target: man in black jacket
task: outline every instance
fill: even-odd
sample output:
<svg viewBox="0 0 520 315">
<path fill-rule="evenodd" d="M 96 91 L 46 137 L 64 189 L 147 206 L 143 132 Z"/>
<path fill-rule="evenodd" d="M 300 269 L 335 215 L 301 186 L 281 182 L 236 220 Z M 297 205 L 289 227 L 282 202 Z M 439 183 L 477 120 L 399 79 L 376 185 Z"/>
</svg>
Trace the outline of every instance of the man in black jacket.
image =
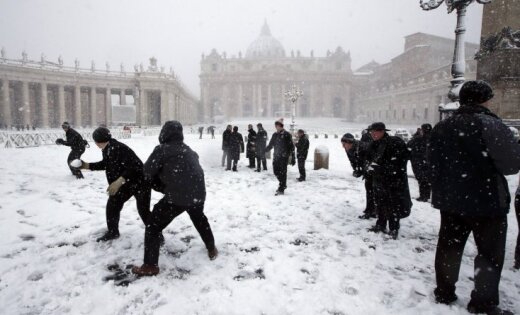
<svg viewBox="0 0 520 315">
<path fill-rule="evenodd" d="M 71 147 L 71 151 L 68 156 L 67 160 L 67 164 L 70 169 L 72 174 L 76 176 L 79 180 L 80 179 L 84 178 L 82 173 L 80 169 L 71 166 L 70 164 L 73 160 L 80 159 L 82 154 L 85 152 L 85 147 L 87 143 L 78 132 L 71 128 L 69 122 L 63 122 L 62 127 L 66 134 L 66 140 L 60 138 L 56 140 L 56 144 L 63 145 Z"/>
<path fill-rule="evenodd" d="M 425 202 L 429 200 L 431 194 L 430 171 L 428 160 L 428 148 L 429 146 L 432 127 L 430 124 L 423 124 L 416 135 L 409 141 L 407 145 L 411 153 L 410 157 L 413 172 L 418 182 L 420 195 L 417 199 L 417 201 Z"/>
<path fill-rule="evenodd" d="M 257 134 L 253 128 L 253 127 L 250 123 L 248 126 L 248 133 L 246 151 L 246 156 L 249 160 L 249 168 L 255 168 L 255 163 L 256 153 L 255 155 L 256 147 L 256 142 Z"/>
<path fill-rule="evenodd" d="M 142 163 L 133 150 L 126 145 L 112 138 L 109 130 L 104 127 L 99 127 L 93 132 L 92 137 L 96 144 L 102 151 L 103 160 L 99 162 L 93 163 L 83 162 L 82 169 L 88 169 L 92 171 L 105 170 L 107 180 L 109 184 L 107 191 L 109 195 L 106 207 L 106 219 L 108 231 L 101 237 L 96 241 L 106 241 L 118 238 L 120 236 L 118 227 L 120 218 L 120 214 L 125 202 L 134 196 L 136 200 L 138 213 L 146 226 L 150 210 L 150 204 L 151 190 L 144 180 Z"/>
<path fill-rule="evenodd" d="M 345 150 L 353 170 L 353 176 L 357 178 L 362 176 L 365 182 L 366 198 L 366 206 L 363 215 L 359 216 L 360 219 L 377 218 L 375 210 L 373 188 L 372 176 L 365 173 L 364 169 L 367 162 L 367 158 L 369 143 L 356 140 L 352 134 L 346 133 L 341 139 L 342 146 Z"/>
<path fill-rule="evenodd" d="M 132 273 L 143 276 L 152 276 L 159 273 L 158 265 L 160 245 L 160 237 L 162 230 L 168 226 L 174 218 L 186 211 L 205 244 L 210 259 L 214 260 L 218 254 L 212 231 L 207 218 L 204 214 L 204 205 L 206 196 L 204 172 L 200 165 L 197 153 L 183 142 L 183 136 L 182 125 L 177 121 L 167 121 L 159 134 L 159 144 L 154 150 L 144 165 L 144 172 L 147 181 L 156 183 L 153 187 L 160 187 L 157 189 L 165 195 L 154 207 L 145 230 L 144 253 L 144 265 L 132 268 Z"/>
<path fill-rule="evenodd" d="M 302 129 L 299 129 L 297 133 L 298 137 L 298 141 L 295 146 L 296 146 L 297 152 L 296 154 L 299 172 L 301 176 L 297 179 L 301 182 L 306 180 L 305 160 L 307 159 L 309 147 L 309 142 L 308 137 Z"/>
<path fill-rule="evenodd" d="M 235 173 L 237 170 L 237 163 L 240 158 L 240 154 L 244 152 L 244 142 L 243 137 L 238 131 L 238 127 L 234 126 L 231 134 L 229 138 L 228 152 L 227 159 L 227 166 L 226 170 L 230 170 L 232 169 Z"/>
<path fill-rule="evenodd" d="M 373 140 L 369 145 L 367 161 L 365 172 L 373 178 L 374 202 L 378 218 L 375 226 L 369 230 L 375 232 L 384 232 L 388 222 L 389 230 L 388 234 L 394 239 L 397 239 L 400 226 L 400 219 L 408 217 L 410 213 L 412 204 L 409 190 L 407 172 L 407 163 L 409 158 L 409 154 L 406 145 L 402 139 L 397 137 L 388 135 L 384 122 L 376 122 L 370 126 L 369 131 Z"/>
<path fill-rule="evenodd" d="M 266 150 L 267 140 L 268 138 L 267 133 L 260 122 L 257 125 L 258 131 L 256 139 L 256 149 L 255 153 L 256 157 L 257 168 L 256 172 L 260 172 L 261 171 L 261 167 L 262 165 L 264 171 L 267 171 L 266 154 Z"/>
<path fill-rule="evenodd" d="M 232 127 L 231 125 L 227 125 L 226 129 L 223 133 L 222 138 L 222 148 L 223 152 L 222 161 L 222 167 L 224 167 L 228 154 L 229 148 L 229 144 L 230 136 L 232 132 Z"/>
<path fill-rule="evenodd" d="M 274 195 L 283 195 L 285 190 L 287 187 L 287 166 L 291 158 L 291 165 L 295 165 L 294 152 L 294 145 L 292 139 L 292 135 L 284 129 L 283 119 L 278 119 L 275 123 L 276 132 L 272 136 L 268 146 L 266 148 L 266 152 L 267 152 L 274 148 L 273 161 L 273 171 L 279 182 L 279 186 Z"/>
<path fill-rule="evenodd" d="M 469 234 L 473 233 L 478 252 L 474 262 L 474 288 L 467 308 L 470 313 L 504 314 L 499 308 L 499 285 L 504 259 L 507 228 L 507 216 L 511 200 L 507 182 L 504 176 L 517 173 L 520 166 L 520 146 L 516 143 L 510 130 L 487 107 L 493 96 L 492 88 L 485 81 L 467 81 L 460 89 L 460 106 L 451 117 L 438 123 L 432 131 L 430 143 L 430 160 L 432 171 L 432 206 L 440 210 L 441 220 L 435 262 L 437 286 L 434 292 L 437 302 L 449 304 L 457 299 L 455 288 L 465 245 Z"/>
</svg>

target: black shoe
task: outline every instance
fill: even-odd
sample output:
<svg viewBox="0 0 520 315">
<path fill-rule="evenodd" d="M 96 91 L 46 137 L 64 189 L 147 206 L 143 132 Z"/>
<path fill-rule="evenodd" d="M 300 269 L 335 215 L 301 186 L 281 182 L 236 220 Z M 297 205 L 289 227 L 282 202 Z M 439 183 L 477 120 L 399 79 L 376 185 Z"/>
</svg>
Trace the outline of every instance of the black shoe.
<svg viewBox="0 0 520 315">
<path fill-rule="evenodd" d="M 119 238 L 120 235 L 119 232 L 117 232 L 107 231 L 103 236 L 96 239 L 96 242 L 104 242 L 115 239 Z"/>
<path fill-rule="evenodd" d="M 365 214 L 358 216 L 359 219 L 367 220 L 372 218 L 373 217 L 369 214 L 367 213 L 363 213 Z"/>
<path fill-rule="evenodd" d="M 382 227 L 378 225 L 375 225 L 367 230 L 370 232 L 378 233 L 383 232 L 387 231 L 385 227 Z"/>
<path fill-rule="evenodd" d="M 263 171 L 268 171 L 268 169 L 266 168 L 264 168 Z"/>
<path fill-rule="evenodd" d="M 284 190 L 282 190 L 278 189 L 275 193 L 275 196 L 282 195 L 284 195 Z"/>
<path fill-rule="evenodd" d="M 426 197 L 419 197 L 415 199 L 418 201 L 421 202 L 426 202 L 430 199 Z"/>
<path fill-rule="evenodd" d="M 398 236 L 398 230 L 390 230 L 388 233 L 388 234 L 393 240 L 397 240 Z"/>
<path fill-rule="evenodd" d="M 231 169 L 230 168 L 226 168 L 225 171 L 230 171 Z"/>
<path fill-rule="evenodd" d="M 305 178 L 301 178 L 301 177 L 297 179 L 300 183 L 301 182 L 305 181 Z"/>
<path fill-rule="evenodd" d="M 262 172 L 260 171 L 262 170 L 259 169 L 255 170 L 255 172 Z"/>
<path fill-rule="evenodd" d="M 449 305 L 454 302 L 458 299 L 457 295 L 455 293 L 447 294 L 440 294 L 438 289 L 436 288 L 434 291 L 435 299 L 436 303 Z"/>
<path fill-rule="evenodd" d="M 219 253 L 217 248 L 214 246 L 213 248 L 208 250 L 208 256 L 210 260 L 215 260 L 217 257 Z"/>
<path fill-rule="evenodd" d="M 490 307 L 486 308 L 477 308 L 473 306 L 469 305 L 468 305 L 467 309 L 469 313 L 473 314 L 477 314 L 498 315 L 513 315 L 515 314 L 510 311 L 501 309 L 497 306 Z"/>
<path fill-rule="evenodd" d="M 77 179 L 84 179 L 84 177 L 82 173 L 81 172 L 76 174 L 75 175 Z"/>
</svg>

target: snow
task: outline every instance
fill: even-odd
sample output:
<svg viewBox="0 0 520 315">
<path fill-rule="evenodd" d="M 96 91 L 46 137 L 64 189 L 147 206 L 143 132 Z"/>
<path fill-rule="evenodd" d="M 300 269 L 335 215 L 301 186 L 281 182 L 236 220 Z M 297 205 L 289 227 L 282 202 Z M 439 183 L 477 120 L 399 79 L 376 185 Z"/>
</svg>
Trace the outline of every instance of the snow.
<svg viewBox="0 0 520 315">
<path fill-rule="evenodd" d="M 71 160 L 70 166 L 75 167 L 73 168 L 78 168 L 82 166 L 82 161 L 80 159 L 76 159 L 72 161 Z"/>
<path fill-rule="evenodd" d="M 472 288 L 473 264 L 476 249 L 472 238 L 467 243 L 457 288 L 458 300 L 453 306 L 435 305 L 432 293 L 435 286 L 434 258 L 440 214 L 428 204 L 414 201 L 411 217 L 403 220 L 398 242 L 366 231 L 375 221 L 358 220 L 365 203 L 363 182 L 351 176 L 352 171 L 339 139 L 310 138 L 310 153 L 318 146 L 326 146 L 330 151 L 329 170 L 312 171 L 313 154 L 309 154 L 306 182 L 297 182 L 297 167 L 289 167 L 288 188 L 284 196 L 273 196 L 278 185 L 268 159 L 268 172 L 256 173 L 246 167 L 247 159 L 242 155 L 238 172 L 225 172 L 221 166 L 221 135 L 212 141 L 207 134 L 201 141 L 196 133 L 185 135 L 185 141 L 199 154 L 206 178 L 207 196 L 205 211 L 212 227 L 220 254 L 214 262 L 209 260 L 203 244 L 186 213 L 179 216 L 163 231 L 167 242 L 162 249 L 159 264 L 162 272 L 156 277 L 139 279 L 125 288 L 103 281 L 111 264 L 142 264 L 144 227 L 138 216 L 134 198 L 130 199 L 121 213 L 120 239 L 107 243 L 96 243 L 95 239 L 105 231 L 106 178 L 103 172 L 84 172 L 85 180 L 76 180 L 65 164 L 69 149 L 62 146 L 45 146 L 22 149 L 0 149 L 0 226 L 0 303 L 3 314 L 412 314 L 467 314 L 465 309 Z M 519 275 L 512 270 L 514 245 L 518 231 L 514 214 L 510 212 L 506 259 L 501 284 L 501 306 L 520 312 Z M 156 136 L 148 137 L 133 134 L 131 139 L 122 140 L 135 150 L 144 161 L 158 142 Z M 101 151 L 92 145 L 82 157 L 86 161 L 101 160 Z M 337 122 L 329 128 L 341 130 L 339 134 L 358 128 Z M 418 196 L 417 182 L 410 176 L 411 195 Z M 517 188 L 518 176 L 509 179 L 511 192 Z M 263 127 L 271 134 L 275 128 L 266 122 Z M 153 193 L 152 205 L 160 199 L 160 194 Z"/>
</svg>

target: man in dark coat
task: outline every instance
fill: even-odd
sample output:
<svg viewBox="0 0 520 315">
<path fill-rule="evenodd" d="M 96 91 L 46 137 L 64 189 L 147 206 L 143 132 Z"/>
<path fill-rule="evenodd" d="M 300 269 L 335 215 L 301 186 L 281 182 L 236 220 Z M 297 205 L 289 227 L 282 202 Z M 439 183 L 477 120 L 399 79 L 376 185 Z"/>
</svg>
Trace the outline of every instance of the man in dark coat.
<svg viewBox="0 0 520 315">
<path fill-rule="evenodd" d="M 202 139 L 203 131 L 204 131 L 204 127 L 202 126 L 201 125 L 198 129 L 199 133 L 199 139 Z"/>
<path fill-rule="evenodd" d="M 95 143 L 102 151 L 102 161 L 93 163 L 83 162 L 81 168 L 93 171 L 106 170 L 106 177 L 109 184 L 107 191 L 109 195 L 106 207 L 106 212 L 107 232 L 101 237 L 97 239 L 98 242 L 111 240 L 119 237 L 119 227 L 120 213 L 123 207 L 124 203 L 134 196 L 136 200 L 138 212 L 144 224 L 146 225 L 150 211 L 150 203 L 151 189 L 145 184 L 143 174 L 143 165 L 141 161 L 134 152 L 126 145 L 112 138 L 109 130 L 104 127 L 99 127 L 93 132 L 92 136 Z"/>
<path fill-rule="evenodd" d="M 352 134 L 346 133 L 341 139 L 342 146 L 345 150 L 353 170 L 353 176 L 357 178 L 362 176 L 365 182 L 366 198 L 366 206 L 363 215 L 359 216 L 360 219 L 364 219 L 377 218 L 376 214 L 374 202 L 373 185 L 372 176 L 365 173 L 365 166 L 367 162 L 367 158 L 369 143 L 356 140 Z"/>
<path fill-rule="evenodd" d="M 255 168 L 255 164 L 256 152 L 255 154 L 256 148 L 256 142 L 257 134 L 253 128 L 254 127 L 250 124 L 249 123 L 248 128 L 247 144 L 246 149 L 246 156 L 249 160 L 249 168 Z"/>
<path fill-rule="evenodd" d="M 66 134 L 66 140 L 60 138 L 56 140 L 56 144 L 63 145 L 71 147 L 71 151 L 67 158 L 67 164 L 72 174 L 76 176 L 76 178 L 80 179 L 84 178 L 82 173 L 80 169 L 71 166 L 70 164 L 73 160 L 80 159 L 82 154 L 85 152 L 85 147 L 87 143 L 78 132 L 71 128 L 69 122 L 63 122 L 62 127 Z"/>
<path fill-rule="evenodd" d="M 257 125 L 258 131 L 256 139 L 256 153 L 255 151 L 257 167 L 256 173 L 261 171 L 261 167 L 262 165 L 264 171 L 267 171 L 266 154 L 266 148 L 268 136 L 267 133 L 260 122 Z"/>
<path fill-rule="evenodd" d="M 297 180 L 301 182 L 306 180 L 306 176 L 305 163 L 306 160 L 308 155 L 309 145 L 309 140 L 307 134 L 305 134 L 304 130 L 300 129 L 299 129 L 297 133 L 298 137 L 298 141 L 295 146 L 296 146 L 297 152 L 296 154 L 299 172 L 300 176 Z"/>
<path fill-rule="evenodd" d="M 232 131 L 232 127 L 231 125 L 227 125 L 226 129 L 223 133 L 222 138 L 222 148 L 223 152 L 222 161 L 222 167 L 226 166 L 225 165 L 226 160 L 229 153 L 229 142 Z"/>
<path fill-rule="evenodd" d="M 456 300 L 455 287 L 457 281 L 464 248 L 469 235 L 472 231 L 478 252 L 474 262 L 474 288 L 467 308 L 470 313 L 504 314 L 499 308 L 499 284 L 504 261 L 507 226 L 507 216 L 511 200 L 507 182 L 504 176 L 518 173 L 520 165 L 520 145 L 514 140 L 512 132 L 500 119 L 487 108 L 493 96 L 492 88 L 485 81 L 468 81 L 461 87 L 459 95 L 461 106 L 448 118 L 438 123 L 433 130 L 430 141 L 430 160 L 432 171 L 432 206 L 440 210 L 441 220 L 435 262 L 437 287 L 434 292 L 437 302 L 449 304 Z"/>
<path fill-rule="evenodd" d="M 215 130 L 216 127 L 214 126 L 210 126 L 209 125 L 208 130 L 211 135 L 211 139 L 215 139 L 215 134 L 214 136 Z"/>
<path fill-rule="evenodd" d="M 386 226 L 388 221 L 389 230 L 388 234 L 394 239 L 397 239 L 400 226 L 400 219 L 408 217 L 410 213 L 412 204 L 409 190 L 407 174 L 407 163 L 410 156 L 405 143 L 402 139 L 387 134 L 385 124 L 381 122 L 376 122 L 370 126 L 369 131 L 373 140 L 370 145 L 368 151 L 367 165 L 365 169 L 366 173 L 373 178 L 374 199 L 376 211 L 378 218 L 375 226 L 369 230 L 377 233 L 386 231 Z"/>
<path fill-rule="evenodd" d="M 199 163 L 199 157 L 192 149 L 183 142 L 183 136 L 182 125 L 177 121 L 167 121 L 159 134 L 159 144 L 154 150 L 144 165 L 144 171 L 147 182 L 155 182 L 154 187 L 160 187 L 157 189 L 165 195 L 154 207 L 145 230 L 144 251 L 144 265 L 132 268 L 132 272 L 141 276 L 152 276 L 159 273 L 158 263 L 162 230 L 168 226 L 176 217 L 186 211 L 205 244 L 210 259 L 214 260 L 218 254 L 211 228 L 207 218 L 204 213 L 204 205 L 206 196 L 204 172 Z"/>
<path fill-rule="evenodd" d="M 287 166 L 291 158 L 291 165 L 295 165 L 294 152 L 294 145 L 292 139 L 292 135 L 284 129 L 283 119 L 278 119 L 275 123 L 276 132 L 272 136 L 268 146 L 266 148 L 266 152 L 267 152 L 274 148 L 273 161 L 273 171 L 279 182 L 279 186 L 274 195 L 283 195 L 285 190 L 287 187 Z"/>
<path fill-rule="evenodd" d="M 237 171 L 237 163 L 240 158 L 240 154 L 244 152 L 244 142 L 243 137 L 238 131 L 238 127 L 234 126 L 231 134 L 229 138 L 229 150 L 227 158 L 227 166 L 226 170 L 230 170 Z"/>
<path fill-rule="evenodd" d="M 363 142 L 368 143 L 372 142 L 372 138 L 369 132 L 368 133 L 368 129 L 364 129 L 362 132 L 361 140 L 359 141 Z M 370 128 L 370 126 L 367 127 Z"/>
<path fill-rule="evenodd" d="M 411 154 L 410 158 L 413 172 L 418 182 L 420 195 L 417 201 L 425 202 L 429 200 L 431 194 L 430 171 L 428 160 L 428 151 L 432 126 L 429 124 L 423 124 L 416 135 L 409 141 L 407 145 Z"/>
</svg>

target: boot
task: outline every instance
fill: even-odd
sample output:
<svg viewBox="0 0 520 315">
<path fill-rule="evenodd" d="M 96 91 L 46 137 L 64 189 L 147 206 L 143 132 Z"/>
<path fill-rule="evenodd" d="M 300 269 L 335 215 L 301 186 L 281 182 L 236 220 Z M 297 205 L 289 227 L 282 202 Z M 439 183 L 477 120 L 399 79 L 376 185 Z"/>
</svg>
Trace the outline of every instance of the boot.
<svg viewBox="0 0 520 315">
<path fill-rule="evenodd" d="M 160 270 L 158 266 L 144 264 L 140 267 L 136 266 L 132 268 L 132 273 L 133 273 L 139 276 L 154 276 L 158 274 Z"/>
<path fill-rule="evenodd" d="M 299 182 L 302 182 L 306 180 L 307 179 L 301 177 L 297 179 Z"/>
<path fill-rule="evenodd" d="M 378 233 L 386 231 L 386 228 L 384 227 L 382 227 L 377 224 L 367 230 L 370 232 Z"/>
<path fill-rule="evenodd" d="M 208 256 L 210 260 L 215 260 L 217 257 L 219 253 L 217 248 L 214 245 L 214 247 L 208 250 Z"/>
<path fill-rule="evenodd" d="M 284 195 L 284 190 L 279 189 L 275 192 L 275 196 L 282 195 Z"/>
<path fill-rule="evenodd" d="M 363 213 L 365 214 L 358 216 L 359 219 L 367 220 L 372 218 L 373 217 L 369 214 L 367 213 Z"/>
<path fill-rule="evenodd" d="M 400 231 L 397 230 L 390 230 L 388 233 L 388 234 L 393 240 L 397 240 L 398 236 L 398 232 Z"/>
<path fill-rule="evenodd" d="M 119 232 L 109 231 L 107 231 L 104 235 L 96 239 L 96 242 L 104 242 L 115 239 L 119 238 L 120 235 Z"/>
</svg>

